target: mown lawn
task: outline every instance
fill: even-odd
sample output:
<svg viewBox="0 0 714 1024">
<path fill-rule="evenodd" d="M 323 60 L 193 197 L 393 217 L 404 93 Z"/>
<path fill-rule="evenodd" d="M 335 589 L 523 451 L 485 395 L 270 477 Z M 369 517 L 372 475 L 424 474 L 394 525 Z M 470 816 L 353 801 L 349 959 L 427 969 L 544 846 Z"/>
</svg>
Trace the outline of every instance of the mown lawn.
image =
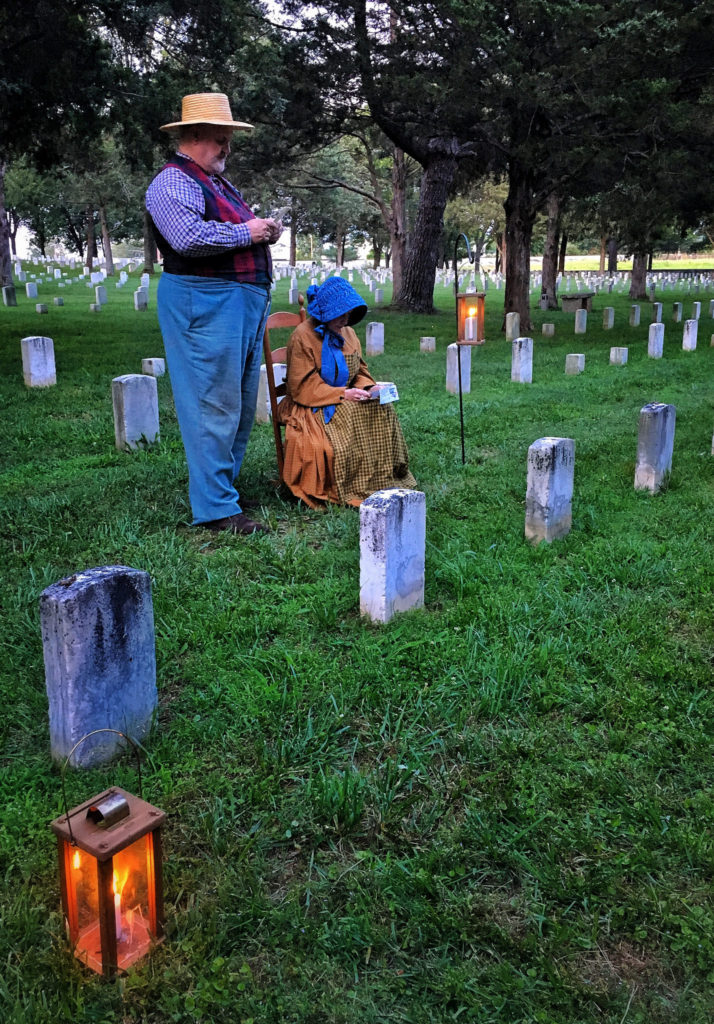
<svg viewBox="0 0 714 1024">
<path fill-rule="evenodd" d="M 110 281 L 108 307 L 90 316 L 90 292 L 81 284 L 65 290 L 65 306 L 40 317 L 22 295 L 17 309 L 0 307 L 2 556 L 1 781 L 0 1019 L 16 1024 L 132 1022 L 350 1024 L 462 1022 L 517 1024 L 703 1024 L 714 1019 L 713 788 L 714 524 L 714 352 L 706 292 L 696 353 L 681 351 L 682 327 L 671 322 L 671 302 L 682 300 L 688 317 L 693 294 L 665 292 L 665 359 L 647 359 L 648 303 L 639 328 L 627 327 L 627 295 L 598 295 L 586 338 L 573 335 L 573 315 L 534 312 L 534 383 L 510 383 L 510 347 L 502 336 L 503 293 L 487 293 L 487 345 L 474 352 L 472 393 L 464 398 L 467 464 L 462 467 L 457 399 L 445 393 L 445 347 L 452 339 L 453 299 L 439 288 L 437 316 L 419 317 L 372 309 L 367 318 L 385 321 L 385 354 L 370 363 L 379 377 L 399 383 L 400 413 L 417 479 L 427 498 L 426 608 L 376 628 L 358 617 L 359 519 L 354 509 L 304 510 L 276 489 L 271 426 L 255 427 L 244 469 L 243 492 L 262 498 L 272 535 L 247 539 L 213 536 L 188 527 L 187 475 L 167 377 L 159 380 L 162 441 L 155 450 L 129 455 L 114 449 L 110 379 L 163 352 L 155 316 L 155 283 L 149 313 L 134 313 L 130 285 L 119 293 Z M 59 772 L 50 763 L 38 600 L 44 587 L 80 569 L 117 562 L 147 570 L 152 575 L 160 713 L 144 770 L 144 796 L 169 812 L 164 849 L 168 940 L 125 979 L 110 984 L 85 971 L 66 949 L 50 820 L 62 810 Z M 573 532 L 563 541 L 533 549 L 523 539 L 527 448 L 549 433 L 576 439 Z M 673 475 L 656 498 L 633 490 L 639 408 L 654 399 L 677 406 Z M 38 332 L 54 337 L 58 386 L 31 392 L 22 385 L 20 338 Z M 69 799 L 74 804 L 113 781 L 135 790 L 135 770 L 129 759 L 108 771 L 69 774 Z M 585 374 L 564 377 L 565 354 L 586 352 Z M 609 346 L 629 345 L 629 365 L 609 367 Z M 419 353 L 419 336 L 436 335 L 437 354 Z M 616 329 L 600 328 L 605 305 L 616 306 Z M 556 338 L 541 338 L 543 320 L 556 322 Z M 281 281 L 274 305 L 285 308 L 288 284 Z"/>
</svg>

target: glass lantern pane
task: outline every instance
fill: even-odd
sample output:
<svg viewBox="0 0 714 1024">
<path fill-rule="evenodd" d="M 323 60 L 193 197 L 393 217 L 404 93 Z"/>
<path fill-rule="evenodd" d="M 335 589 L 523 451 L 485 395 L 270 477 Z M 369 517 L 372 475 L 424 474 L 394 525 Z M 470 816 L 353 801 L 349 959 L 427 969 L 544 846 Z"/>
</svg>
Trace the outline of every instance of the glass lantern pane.
<svg viewBox="0 0 714 1024">
<path fill-rule="evenodd" d="M 125 968 L 145 954 L 149 949 L 154 938 L 153 901 L 153 843 L 151 834 L 147 834 L 116 854 L 113 859 L 115 925 L 117 938 L 117 956 L 119 969 Z"/>
<path fill-rule="evenodd" d="M 99 924 L 97 863 L 95 858 L 77 847 L 67 845 L 68 869 L 68 882 L 70 905 L 76 907 L 76 917 L 70 913 L 70 939 L 75 946 L 76 955 L 95 970 L 101 971 L 101 945 Z"/>
</svg>

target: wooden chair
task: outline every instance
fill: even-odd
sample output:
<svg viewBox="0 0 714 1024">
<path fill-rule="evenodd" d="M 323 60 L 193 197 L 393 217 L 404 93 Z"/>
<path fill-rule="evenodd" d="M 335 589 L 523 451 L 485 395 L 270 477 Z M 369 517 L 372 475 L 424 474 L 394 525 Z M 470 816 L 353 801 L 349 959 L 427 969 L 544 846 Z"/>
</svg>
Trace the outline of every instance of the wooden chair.
<svg viewBox="0 0 714 1024">
<path fill-rule="evenodd" d="M 267 319 L 264 332 L 263 344 L 268 393 L 270 401 L 271 413 L 280 481 L 282 481 L 284 464 L 284 445 L 281 426 L 278 420 L 278 398 L 286 395 L 286 386 L 284 382 L 276 386 L 274 372 L 274 364 L 286 362 L 286 345 L 272 350 L 270 339 L 270 330 L 289 327 L 294 328 L 306 319 L 306 312 L 304 308 L 304 296 L 298 294 L 299 313 L 283 312 L 278 312 L 270 314 Z"/>
</svg>

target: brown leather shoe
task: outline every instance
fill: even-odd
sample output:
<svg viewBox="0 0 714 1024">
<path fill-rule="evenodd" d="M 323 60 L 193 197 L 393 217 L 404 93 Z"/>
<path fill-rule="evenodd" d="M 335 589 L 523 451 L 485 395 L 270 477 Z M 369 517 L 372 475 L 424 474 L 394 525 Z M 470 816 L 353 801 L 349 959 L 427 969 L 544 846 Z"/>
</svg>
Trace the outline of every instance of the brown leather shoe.
<svg viewBox="0 0 714 1024">
<path fill-rule="evenodd" d="M 254 521 L 241 512 L 230 516 L 211 521 L 201 523 L 196 525 L 215 532 L 220 531 L 227 531 L 234 534 L 247 535 L 255 533 L 270 533 L 269 528 L 263 524 Z"/>
</svg>

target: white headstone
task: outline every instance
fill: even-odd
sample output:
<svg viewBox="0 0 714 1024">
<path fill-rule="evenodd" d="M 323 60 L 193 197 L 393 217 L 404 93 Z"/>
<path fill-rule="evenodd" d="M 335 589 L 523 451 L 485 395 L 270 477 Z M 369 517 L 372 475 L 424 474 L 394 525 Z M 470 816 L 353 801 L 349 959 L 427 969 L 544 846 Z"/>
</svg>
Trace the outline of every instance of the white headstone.
<svg viewBox="0 0 714 1024">
<path fill-rule="evenodd" d="M 422 607 L 424 602 L 426 501 L 424 492 L 395 488 L 375 492 L 360 505 L 360 612 L 375 622 L 388 622 L 396 613 Z"/>
<path fill-rule="evenodd" d="M 688 351 L 692 351 L 696 350 L 697 342 L 698 324 L 698 320 L 694 319 L 690 320 L 686 320 L 684 324 L 683 340 L 682 345 L 683 350 Z"/>
<path fill-rule="evenodd" d="M 52 585 L 40 595 L 40 610 L 52 757 L 59 761 L 67 757 L 80 739 L 95 729 L 116 729 L 139 741 L 147 737 L 155 717 L 157 701 L 153 607 L 149 573 L 124 566 L 108 566 L 83 571 Z M 78 748 L 72 758 L 72 765 L 79 767 L 91 767 L 112 759 L 124 746 L 123 738 L 111 733 L 100 733 Z"/>
<path fill-rule="evenodd" d="M 520 337 L 513 340 L 512 345 L 512 358 L 511 381 L 522 383 L 532 383 L 533 345 L 533 338 Z"/>
<path fill-rule="evenodd" d="M 628 347 L 611 347 L 610 352 L 610 365 L 625 365 L 628 360 Z"/>
<path fill-rule="evenodd" d="M 471 346 L 458 345 L 454 343 L 447 346 L 446 373 L 446 391 L 452 394 L 459 394 L 459 360 L 461 368 L 462 394 L 470 393 L 471 387 Z"/>
<path fill-rule="evenodd" d="M 37 283 L 30 281 L 28 281 L 25 286 L 26 288 L 26 298 L 37 298 L 38 293 L 37 288 Z"/>
<path fill-rule="evenodd" d="M 425 352 L 434 352 L 436 347 L 436 341 L 435 337 L 429 337 L 425 336 L 420 338 L 420 351 Z"/>
<path fill-rule="evenodd" d="M 661 321 L 650 324 L 648 338 L 648 357 L 655 359 L 660 359 L 663 355 L 664 325 Z"/>
<path fill-rule="evenodd" d="M 648 490 L 653 494 L 657 492 L 671 472 L 676 416 L 676 409 L 674 405 L 659 403 L 651 403 L 641 408 L 638 433 L 637 457 L 634 486 L 636 490 Z"/>
<path fill-rule="evenodd" d="M 134 293 L 134 308 L 138 311 L 145 311 L 148 307 L 148 292 L 143 288 L 139 288 Z"/>
<path fill-rule="evenodd" d="M 630 326 L 639 326 L 640 322 L 640 305 L 632 305 L 630 310 L 630 314 L 629 321 Z"/>
<path fill-rule="evenodd" d="M 692 310 L 692 319 L 699 320 L 701 315 L 701 302 L 697 301 L 693 303 Z"/>
<path fill-rule="evenodd" d="M 165 358 L 151 357 L 142 359 L 141 370 L 142 374 L 152 376 L 157 378 L 165 375 L 166 370 L 165 365 Z"/>
<path fill-rule="evenodd" d="M 96 303 L 102 306 L 107 303 L 107 293 L 105 285 L 97 285 L 95 288 L 95 299 Z"/>
<path fill-rule="evenodd" d="M 506 340 L 511 342 L 520 336 L 520 317 L 518 312 L 510 312 L 506 314 Z"/>
<path fill-rule="evenodd" d="M 603 328 L 607 330 L 614 328 L 614 307 L 605 307 L 603 311 Z"/>
<path fill-rule="evenodd" d="M 21 340 L 22 365 L 24 382 L 27 387 L 48 387 L 56 384 L 56 372 L 53 342 L 52 338 L 40 336 L 29 336 Z"/>
<path fill-rule="evenodd" d="M 673 318 L 674 322 L 682 322 L 682 302 L 677 302 L 673 304 Z"/>
<path fill-rule="evenodd" d="M 157 383 L 154 377 L 141 374 L 128 374 L 112 379 L 112 394 L 114 417 L 116 447 L 121 450 L 134 449 L 159 442 L 159 419 Z"/>
<path fill-rule="evenodd" d="M 575 326 L 574 330 L 575 334 L 585 334 L 587 329 L 587 310 L 582 308 L 575 311 Z"/>
<path fill-rule="evenodd" d="M 256 407 L 255 418 L 256 423 L 266 423 L 270 422 L 272 415 L 272 411 L 270 403 L 270 397 L 268 389 L 267 368 L 263 363 L 260 368 L 260 372 L 257 403 Z M 287 365 L 284 363 L 273 363 L 274 378 L 276 386 L 281 384 L 285 381 L 287 373 Z M 279 396 L 277 400 L 279 404 L 283 396 Z"/>
<path fill-rule="evenodd" d="M 528 472 L 526 501 L 525 537 L 535 543 L 549 542 L 567 535 L 571 529 L 575 442 L 569 438 L 545 437 L 534 442 L 528 449 Z"/>
<path fill-rule="evenodd" d="M 375 290 L 374 297 L 375 304 L 380 304 L 384 302 L 384 290 L 379 288 Z"/>
<path fill-rule="evenodd" d="M 384 323 L 372 322 L 367 324 L 366 333 L 366 356 L 376 356 L 384 353 Z"/>
<path fill-rule="evenodd" d="M 585 354 L 573 353 L 566 355 L 565 368 L 565 375 L 577 375 L 583 372 L 585 367 Z"/>
</svg>

